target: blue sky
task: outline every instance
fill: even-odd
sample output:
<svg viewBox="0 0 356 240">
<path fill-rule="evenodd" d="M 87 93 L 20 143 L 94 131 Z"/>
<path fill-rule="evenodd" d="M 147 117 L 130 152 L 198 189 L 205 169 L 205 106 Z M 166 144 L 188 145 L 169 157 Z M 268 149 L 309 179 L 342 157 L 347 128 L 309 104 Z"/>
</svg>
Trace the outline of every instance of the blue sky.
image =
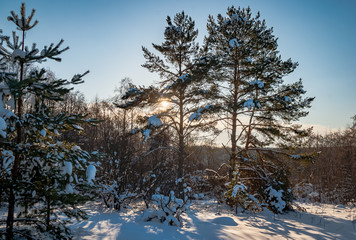
<svg viewBox="0 0 356 240">
<path fill-rule="evenodd" d="M 206 21 L 209 14 L 216 16 L 219 13 L 225 14 L 227 7 L 231 5 L 245 7 L 250 6 L 254 13 L 260 11 L 262 19 L 266 19 L 267 26 L 274 28 L 274 34 L 278 37 L 279 48 L 282 58 L 299 62 L 299 68 L 285 80 L 291 82 L 302 78 L 308 95 L 316 97 L 308 117 L 301 119 L 301 123 L 320 126 L 319 128 L 345 128 L 351 121 L 350 117 L 356 114 L 356 0 L 300 0 L 296 1 L 276 0 L 242 0 L 238 1 L 222 0 L 165 0 L 140 1 L 136 0 L 125 1 L 117 0 L 63 0 L 59 1 L 39 0 L 20 1 L 16 0 L 2 0 L 0 11 L 0 29 L 10 35 L 14 25 L 5 20 L 11 10 L 18 12 L 21 2 L 25 2 L 29 13 L 32 8 L 36 9 L 36 17 L 39 21 L 39 25 L 27 34 L 27 44 L 35 42 L 41 47 L 52 42 L 56 42 L 63 38 L 70 50 L 63 54 L 61 63 L 49 62 L 45 64 L 56 73 L 56 77 L 69 78 L 74 74 L 90 70 L 91 74 L 84 78 L 86 82 L 77 89 L 84 93 L 88 100 L 93 100 L 95 96 L 102 98 L 112 96 L 115 88 L 123 77 L 131 77 L 136 85 L 149 85 L 158 79 L 156 75 L 150 73 L 140 65 L 144 63 L 141 46 L 151 47 L 151 43 L 162 43 L 166 16 L 171 16 L 183 10 L 194 19 L 199 30 L 199 39 L 201 43 L 205 33 Z"/>
</svg>

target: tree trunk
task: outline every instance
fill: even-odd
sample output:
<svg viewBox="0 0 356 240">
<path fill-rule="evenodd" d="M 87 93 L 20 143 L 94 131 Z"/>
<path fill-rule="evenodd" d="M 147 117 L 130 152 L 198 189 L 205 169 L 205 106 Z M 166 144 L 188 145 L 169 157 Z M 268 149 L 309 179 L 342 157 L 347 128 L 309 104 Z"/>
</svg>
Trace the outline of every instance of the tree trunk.
<svg viewBox="0 0 356 240">
<path fill-rule="evenodd" d="M 235 167 L 237 160 L 237 114 L 238 108 L 237 104 L 238 96 L 238 84 L 237 80 L 238 76 L 238 70 L 236 65 L 235 64 L 234 73 L 234 86 L 233 105 L 232 121 L 231 146 L 230 166 L 229 171 L 229 179 L 230 183 L 233 177 L 233 172 L 235 171 Z"/>
<path fill-rule="evenodd" d="M 14 216 L 15 198 L 13 190 L 13 189 L 12 185 L 10 188 L 9 199 L 9 203 L 7 220 L 6 224 L 6 240 L 12 240 L 13 238 L 13 232 Z"/>
<path fill-rule="evenodd" d="M 12 171 L 12 182 L 10 186 L 9 197 L 9 203 L 7 220 L 6 225 L 6 240 L 10 240 L 13 239 L 13 232 L 14 216 L 15 202 L 14 187 L 16 184 L 18 174 L 18 170 L 20 163 L 20 154 L 15 152 L 15 156 L 14 163 L 11 173 Z M 19 121 L 21 121 L 22 115 L 22 97 L 21 94 L 17 100 L 17 116 L 19 119 Z M 16 140 L 17 144 L 20 144 L 22 140 L 22 128 L 20 124 L 18 124 L 17 127 L 17 138 Z M 20 82 L 24 81 L 23 80 L 24 68 L 24 64 L 21 60 L 20 67 Z M 24 51 L 24 49 L 25 31 L 22 31 L 22 51 Z"/>
<path fill-rule="evenodd" d="M 49 231 L 50 229 L 50 220 L 51 210 L 50 205 L 51 207 L 50 201 L 50 197 L 49 194 L 46 198 L 47 205 L 46 214 L 46 231 Z"/>
<path fill-rule="evenodd" d="M 230 183 L 233 177 L 233 173 L 235 170 L 236 161 L 237 157 L 237 149 L 236 138 L 237 126 L 236 122 L 237 118 L 237 114 L 235 111 L 232 116 L 232 125 L 231 144 L 231 154 L 230 159 L 229 178 Z"/>
<path fill-rule="evenodd" d="M 183 102 L 184 96 L 182 90 L 180 93 L 179 112 L 179 150 L 178 155 L 179 153 L 178 160 L 178 169 L 177 178 L 181 180 L 178 184 L 179 197 L 184 198 L 183 184 L 184 168 L 185 151 L 184 136 L 184 121 Z"/>
</svg>

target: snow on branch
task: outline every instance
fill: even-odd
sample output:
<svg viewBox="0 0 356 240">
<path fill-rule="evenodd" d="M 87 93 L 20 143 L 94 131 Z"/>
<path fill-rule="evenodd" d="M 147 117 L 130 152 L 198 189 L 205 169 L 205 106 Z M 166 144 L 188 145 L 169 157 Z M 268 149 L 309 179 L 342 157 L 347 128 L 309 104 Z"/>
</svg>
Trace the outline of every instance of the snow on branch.
<svg viewBox="0 0 356 240">
<path fill-rule="evenodd" d="M 208 105 L 204 107 L 199 109 L 195 112 L 189 116 L 189 121 L 191 121 L 191 122 L 195 120 L 201 120 L 201 115 L 205 112 L 211 111 L 212 110 L 216 108 L 212 105 Z"/>
</svg>

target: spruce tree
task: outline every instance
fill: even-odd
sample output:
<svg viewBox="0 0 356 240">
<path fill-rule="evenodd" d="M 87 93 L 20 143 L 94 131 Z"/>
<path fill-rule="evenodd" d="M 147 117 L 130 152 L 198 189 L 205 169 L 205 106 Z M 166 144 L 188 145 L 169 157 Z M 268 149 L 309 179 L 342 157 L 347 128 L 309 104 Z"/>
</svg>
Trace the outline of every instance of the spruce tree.
<svg viewBox="0 0 356 240">
<path fill-rule="evenodd" d="M 245 9 L 229 7 L 226 16 L 219 14 L 216 21 L 213 16 L 209 16 L 207 25 L 208 33 L 206 40 L 206 48 L 211 55 L 215 56 L 219 63 L 220 77 L 217 82 L 219 86 L 219 93 L 216 97 L 217 105 L 226 116 L 223 120 L 230 134 L 230 150 L 231 148 L 229 177 L 231 190 L 238 184 L 245 185 L 252 195 L 258 192 L 261 201 L 270 201 L 267 195 L 272 192 L 267 189 L 277 181 L 287 181 L 286 177 L 280 176 L 277 169 L 284 165 L 279 160 L 282 156 L 276 156 L 277 152 L 272 149 L 291 146 L 300 138 L 308 134 L 309 130 L 302 131 L 298 125 L 292 123 L 309 113 L 306 110 L 314 98 L 303 97 L 305 93 L 301 80 L 291 84 L 284 84 L 284 78 L 295 70 L 298 64 L 290 59 L 283 61 L 278 51 L 277 39 L 273 34 L 273 28 L 267 28 L 265 21 L 260 19 L 260 13 L 253 17 L 250 8 Z M 283 187 L 285 195 L 288 187 Z"/>
<path fill-rule="evenodd" d="M 14 233 L 29 239 L 44 238 L 39 234 L 42 232 L 51 238 L 60 239 L 70 238 L 70 230 L 64 225 L 70 220 L 63 220 L 62 216 L 66 215 L 68 219 L 85 217 L 85 213 L 76 207 L 79 203 L 83 203 L 89 196 L 85 193 L 93 184 L 93 178 L 95 174 L 95 167 L 89 164 L 90 155 L 74 144 L 61 140 L 61 133 L 67 131 L 83 132 L 81 125 L 93 122 L 78 114 L 70 115 L 54 110 L 55 103 L 62 101 L 64 96 L 71 91 L 70 85 L 82 83 L 82 77 L 87 73 L 75 75 L 70 81 L 59 79 L 49 79 L 44 68 L 25 72 L 25 67 L 31 64 L 40 63 L 48 59 L 61 61 L 60 54 L 68 49 L 68 47 L 61 49 L 63 39 L 57 44 L 50 44 L 39 51 L 35 43 L 30 47 L 25 45 L 25 37 L 27 32 L 37 25 L 38 21 L 33 21 L 35 10 L 31 12 L 30 16 L 26 17 L 25 4 L 22 4 L 20 16 L 11 11 L 8 20 L 14 23 L 20 33 L 19 38 L 14 31 L 12 39 L 3 38 L 0 54 L 3 62 L 15 67 L 10 68 L 20 70 L 10 74 L 4 66 L 0 74 L 0 119 L 5 127 L 1 129 L 1 158 L 6 176 L 1 180 L 5 182 L 4 189 L 8 203 L 8 213 L 6 227 L 6 239 L 14 239 Z M 18 229 L 14 229 L 15 221 Z M 26 230 L 26 225 L 32 226 Z M 25 101 L 28 106 L 24 108 Z"/>
</svg>

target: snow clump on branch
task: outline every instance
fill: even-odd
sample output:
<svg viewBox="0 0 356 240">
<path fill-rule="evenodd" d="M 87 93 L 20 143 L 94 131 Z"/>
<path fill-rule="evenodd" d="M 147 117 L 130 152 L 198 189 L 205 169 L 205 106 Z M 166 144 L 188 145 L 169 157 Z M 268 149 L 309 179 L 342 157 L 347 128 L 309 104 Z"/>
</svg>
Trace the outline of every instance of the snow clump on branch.
<svg viewBox="0 0 356 240">
<path fill-rule="evenodd" d="M 189 121 L 199 120 L 198 121 L 201 119 L 201 115 L 204 111 L 208 110 L 212 107 L 211 105 L 207 105 L 206 107 L 198 109 L 197 112 L 194 113 L 189 116 Z"/>
<path fill-rule="evenodd" d="M 147 125 L 148 127 L 152 127 L 150 126 L 157 128 L 155 127 L 160 127 L 162 125 L 162 121 L 155 115 L 154 115 L 150 117 L 149 117 Z"/>
<path fill-rule="evenodd" d="M 260 80 L 255 80 L 257 81 L 253 81 L 249 84 L 251 85 L 254 86 L 252 85 L 256 85 L 260 88 L 263 88 L 264 87 L 264 83 Z"/>
</svg>

